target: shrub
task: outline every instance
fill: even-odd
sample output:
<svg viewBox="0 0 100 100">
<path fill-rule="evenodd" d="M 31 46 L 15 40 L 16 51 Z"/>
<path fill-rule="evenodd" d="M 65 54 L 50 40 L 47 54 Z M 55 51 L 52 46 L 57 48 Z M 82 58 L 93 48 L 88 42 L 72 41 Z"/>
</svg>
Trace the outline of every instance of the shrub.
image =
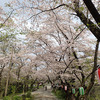
<svg viewBox="0 0 100 100">
<path fill-rule="evenodd" d="M 16 88 L 16 86 L 11 86 L 11 91 L 14 95 L 15 94 Z"/>
<path fill-rule="evenodd" d="M 22 96 L 22 100 L 25 100 L 26 99 L 26 95 L 24 93 Z"/>
<path fill-rule="evenodd" d="M 31 92 L 29 90 L 26 95 L 27 98 L 31 98 Z"/>
<path fill-rule="evenodd" d="M 26 96 L 25 94 L 23 95 L 22 96 L 22 100 L 34 100 L 34 96 L 30 94 L 32 93 L 30 92 L 31 91 L 27 92 Z"/>
<path fill-rule="evenodd" d="M 2 99 L 4 100 L 10 100 L 12 99 L 8 96 L 7 96 Z"/>
<path fill-rule="evenodd" d="M 31 98 L 27 98 L 24 100 L 31 100 Z"/>
<path fill-rule="evenodd" d="M 53 92 L 57 97 L 58 98 L 62 100 L 65 100 L 66 96 L 66 93 L 62 90 L 58 90 L 54 91 L 53 89 Z"/>
<path fill-rule="evenodd" d="M 13 100 L 22 100 L 21 96 L 15 96 L 14 95 Z"/>
</svg>

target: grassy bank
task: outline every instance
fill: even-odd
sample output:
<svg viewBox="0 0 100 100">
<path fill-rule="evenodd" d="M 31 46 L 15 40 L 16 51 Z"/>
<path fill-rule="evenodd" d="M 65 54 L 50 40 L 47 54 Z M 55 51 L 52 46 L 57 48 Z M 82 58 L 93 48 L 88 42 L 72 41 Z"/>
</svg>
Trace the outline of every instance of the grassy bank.
<svg viewBox="0 0 100 100">
<path fill-rule="evenodd" d="M 17 95 L 19 94 L 14 95 L 10 95 L 2 98 L 2 100 L 34 100 L 34 96 L 31 95 L 31 92 L 27 92 L 26 94 L 21 94 Z"/>
</svg>

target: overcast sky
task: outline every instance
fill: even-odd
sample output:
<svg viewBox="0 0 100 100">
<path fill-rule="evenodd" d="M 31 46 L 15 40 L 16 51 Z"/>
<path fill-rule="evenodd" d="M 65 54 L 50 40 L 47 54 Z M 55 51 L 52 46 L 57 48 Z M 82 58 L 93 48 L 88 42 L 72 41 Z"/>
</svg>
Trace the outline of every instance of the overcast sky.
<svg viewBox="0 0 100 100">
<path fill-rule="evenodd" d="M 10 3 L 8 2 L 12 0 L 0 0 L 0 6 L 3 6 L 1 7 L 5 10 L 3 11 L 8 11 L 10 9 L 7 7 L 5 7 L 5 3 Z"/>
</svg>

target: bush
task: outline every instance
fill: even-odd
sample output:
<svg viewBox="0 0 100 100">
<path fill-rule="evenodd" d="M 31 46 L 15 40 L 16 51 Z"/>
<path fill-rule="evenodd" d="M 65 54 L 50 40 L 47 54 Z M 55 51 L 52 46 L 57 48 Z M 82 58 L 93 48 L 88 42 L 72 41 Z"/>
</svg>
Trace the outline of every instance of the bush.
<svg viewBox="0 0 100 100">
<path fill-rule="evenodd" d="M 29 90 L 26 95 L 27 98 L 31 98 L 31 92 Z"/>
<path fill-rule="evenodd" d="M 24 100 L 31 100 L 31 98 L 27 98 Z"/>
<path fill-rule="evenodd" d="M 7 96 L 2 99 L 4 100 L 10 100 L 12 99 L 8 96 Z"/>
<path fill-rule="evenodd" d="M 16 86 L 11 86 L 11 93 L 15 94 L 16 88 Z"/>
<path fill-rule="evenodd" d="M 22 100 L 25 100 L 26 99 L 26 95 L 24 93 L 22 96 Z"/>
<path fill-rule="evenodd" d="M 22 100 L 21 96 L 15 96 L 14 95 L 13 100 Z"/>
<path fill-rule="evenodd" d="M 55 90 L 52 91 L 57 97 L 58 98 L 62 100 L 65 100 L 66 96 L 66 93 L 62 90 L 58 90 L 54 91 Z"/>
<path fill-rule="evenodd" d="M 30 91 L 28 91 L 26 95 L 24 95 L 26 94 L 22 95 L 22 100 L 34 100 L 34 96 L 32 96 Z"/>
</svg>

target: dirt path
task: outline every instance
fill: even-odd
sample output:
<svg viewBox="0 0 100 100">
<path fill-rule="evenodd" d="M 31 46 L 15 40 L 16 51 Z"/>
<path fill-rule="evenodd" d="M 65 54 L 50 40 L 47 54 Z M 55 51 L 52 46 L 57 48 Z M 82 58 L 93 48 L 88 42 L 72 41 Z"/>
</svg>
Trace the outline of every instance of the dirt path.
<svg viewBox="0 0 100 100">
<path fill-rule="evenodd" d="M 32 92 L 32 96 L 33 94 L 35 96 L 35 100 L 58 100 L 52 93 L 50 88 L 51 87 L 47 86 L 47 90 L 46 91 L 42 88 L 34 92 Z"/>
</svg>

